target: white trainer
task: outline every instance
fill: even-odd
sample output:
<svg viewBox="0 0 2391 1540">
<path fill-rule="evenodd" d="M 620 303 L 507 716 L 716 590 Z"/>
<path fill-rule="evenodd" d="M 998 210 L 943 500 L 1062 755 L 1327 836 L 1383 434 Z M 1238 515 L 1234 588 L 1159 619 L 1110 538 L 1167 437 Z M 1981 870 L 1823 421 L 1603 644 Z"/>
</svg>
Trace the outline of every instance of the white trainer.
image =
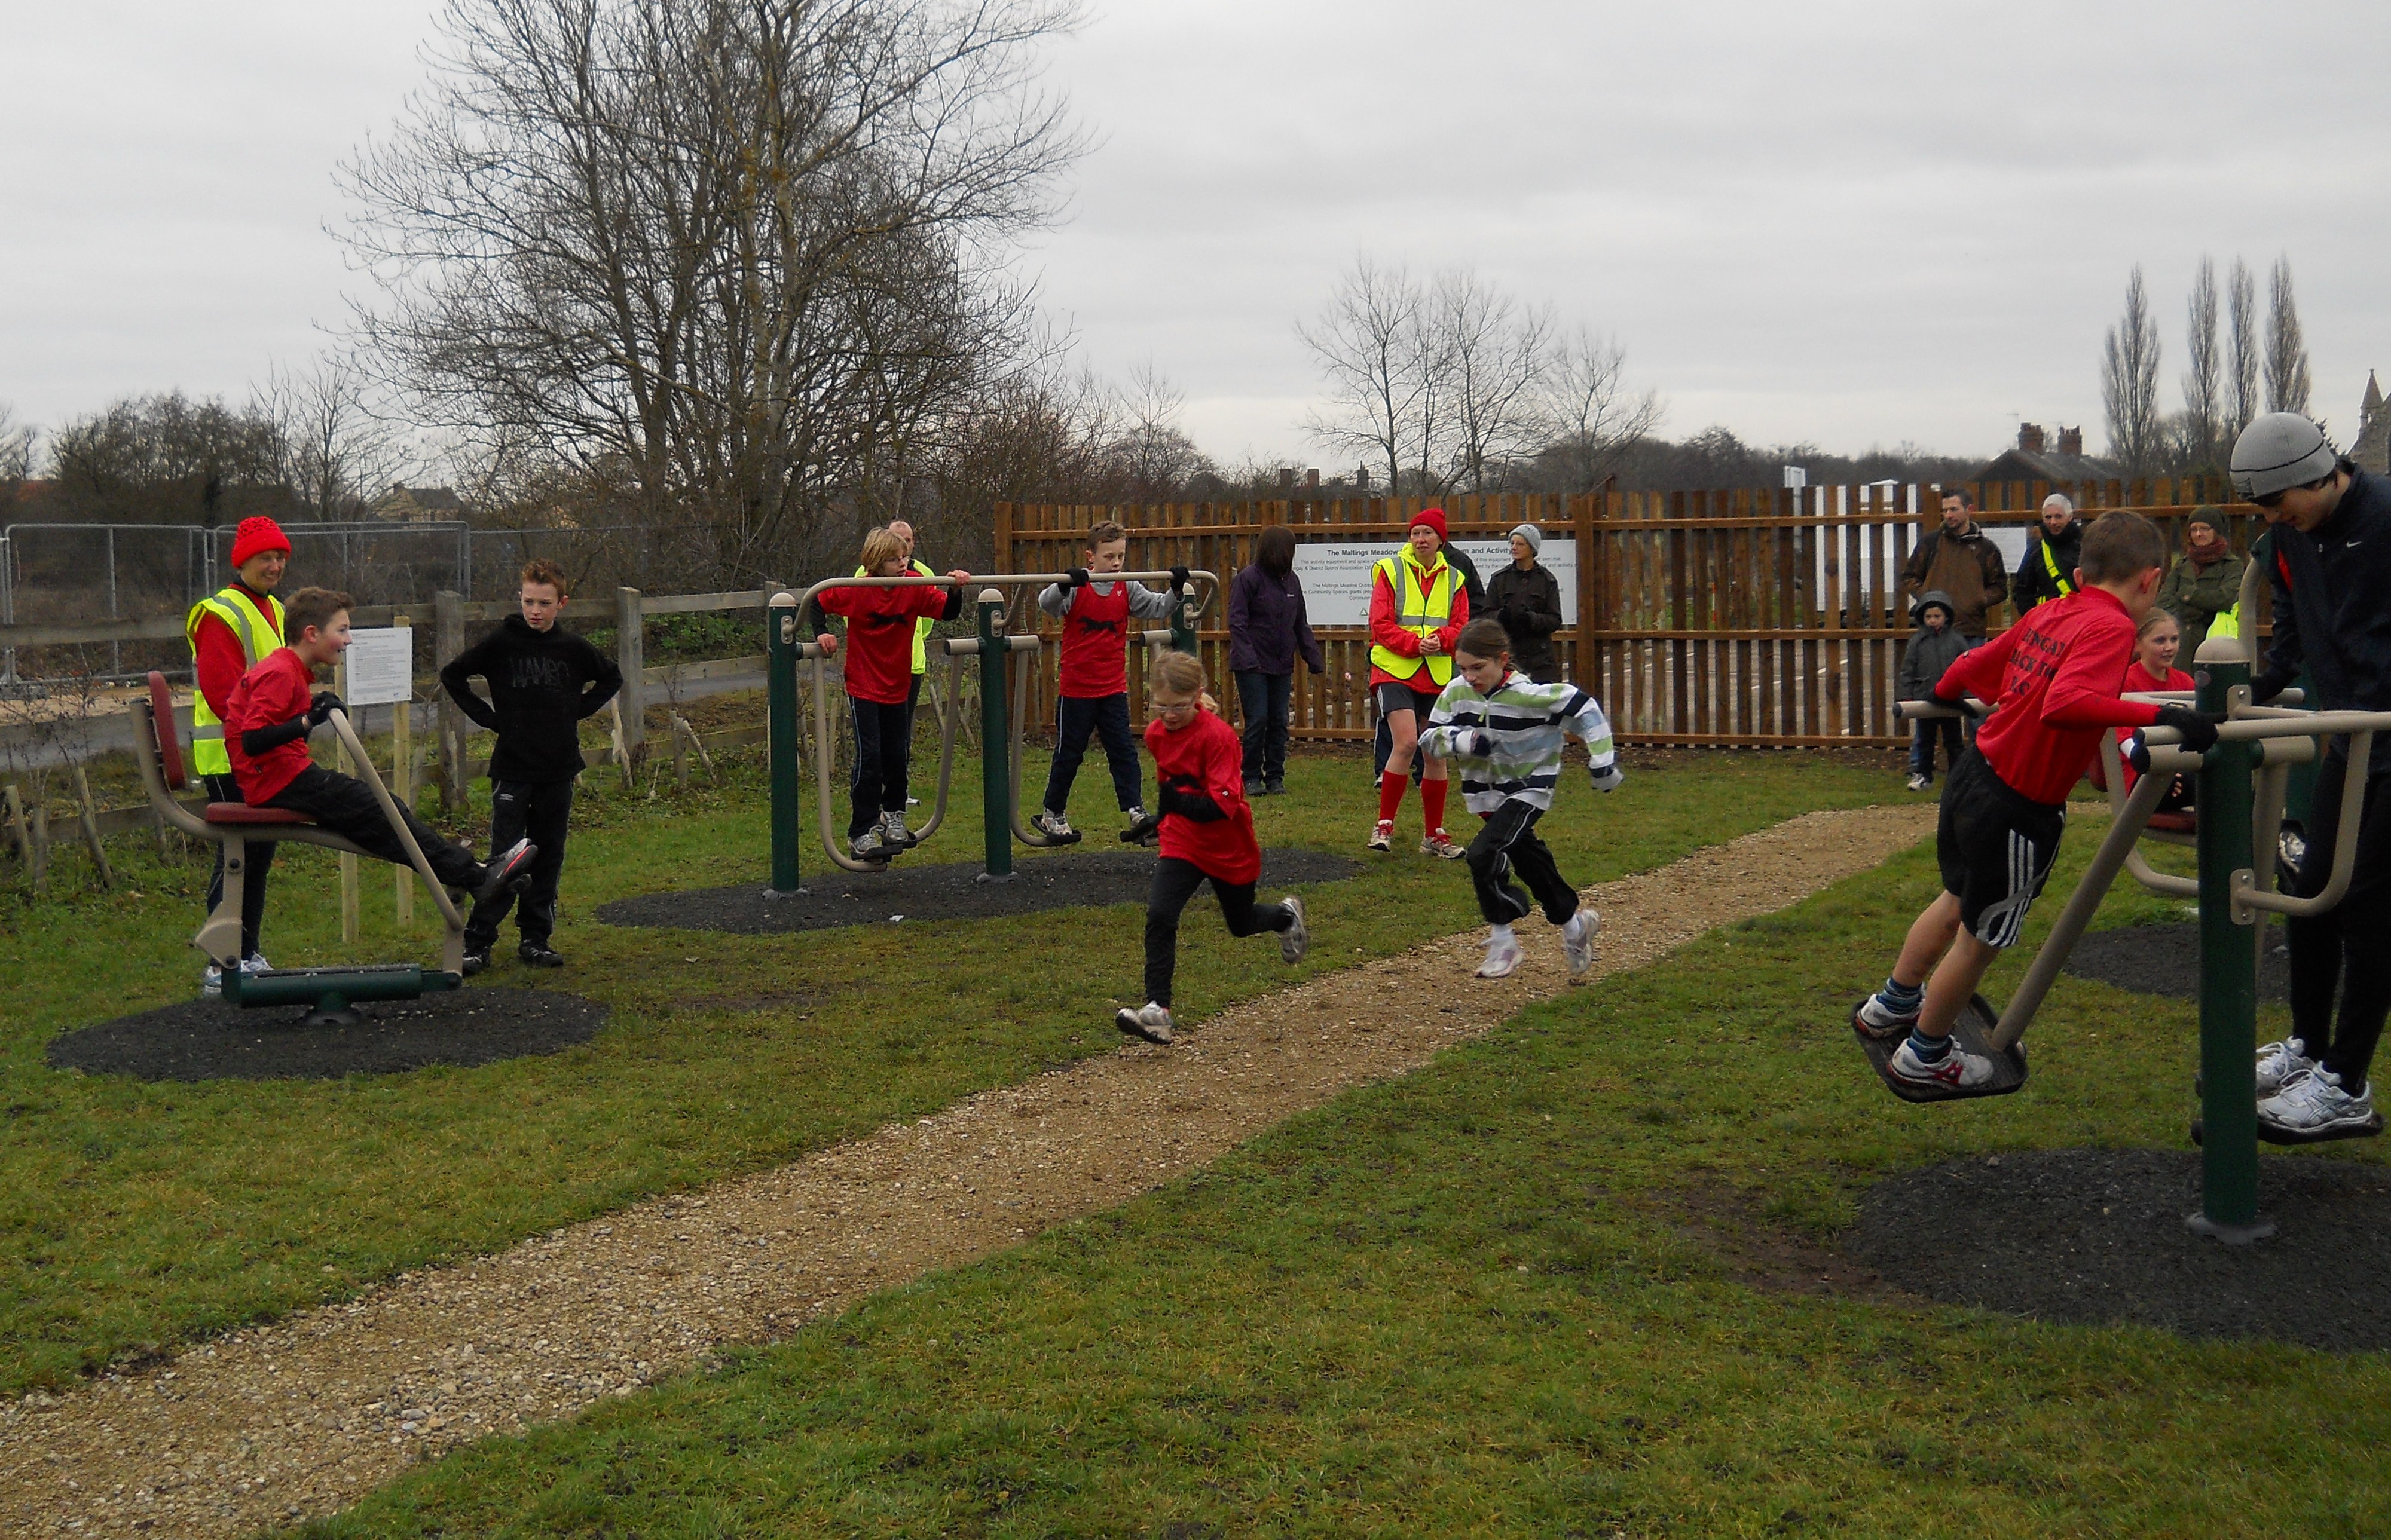
<svg viewBox="0 0 2391 1540">
<path fill-rule="evenodd" d="M 222 995 L 221 969 L 212 962 L 203 971 L 202 996 L 206 998 L 220 998 Z M 236 966 L 244 976 L 273 972 L 272 965 L 260 954 L 244 958 Z"/>
<path fill-rule="evenodd" d="M 1906 789 L 1912 791 L 1919 791 L 1929 789 L 1932 783 L 1928 777 L 1921 774 L 1913 773 L 1906 779 Z"/>
<path fill-rule="evenodd" d="M 2291 1136 L 2312 1137 L 2339 1130 L 2369 1128 L 2375 1119 L 2370 1085 L 2354 1097 L 2346 1091 L 2339 1075 L 2319 1063 L 2306 1074 L 2286 1084 L 2278 1093 L 2258 1101 L 2255 1111 L 2259 1122 Z"/>
<path fill-rule="evenodd" d="M 1050 839 L 1068 840 L 1074 832 L 1064 815 L 1041 808 L 1031 815 L 1030 825 L 1035 831 Z"/>
<path fill-rule="evenodd" d="M 1173 1041 L 1173 1021 L 1169 1008 L 1157 1003 L 1149 1002 L 1136 1010 L 1125 1007 L 1116 1012 L 1116 1025 L 1121 1033 L 1155 1044 L 1167 1046 Z"/>
<path fill-rule="evenodd" d="M 886 811 L 880 824 L 881 838 L 884 844 L 892 850 L 900 851 L 911 848 L 918 841 L 906 826 L 903 811 Z"/>
<path fill-rule="evenodd" d="M 2294 1081 L 2314 1071 L 2318 1061 L 2305 1055 L 2305 1042 L 2296 1038 L 2287 1038 L 2258 1047 L 2255 1078 L 2256 1095 L 2260 1099 L 2274 1096 Z"/>
<path fill-rule="evenodd" d="M 1577 986 L 1590 982 L 1596 959 L 1595 939 L 1599 932 L 1599 915 L 1592 908 L 1581 907 L 1560 930 L 1570 983 Z"/>
<path fill-rule="evenodd" d="M 1870 995 L 1857 1009 L 1855 1020 L 1871 1036 L 1880 1040 L 1890 1038 L 1897 1033 L 1906 1033 L 1915 1025 L 1919 1011 L 1914 1007 L 1906 1012 L 1896 1012 L 1883 1003 L 1881 993 Z"/>
<path fill-rule="evenodd" d="M 1280 902 L 1292 917 L 1292 923 L 1280 935 L 1283 961 L 1289 964 L 1300 962 L 1308 950 L 1308 929 L 1304 905 L 1299 896 L 1287 895 Z"/>
<path fill-rule="evenodd" d="M 1491 930 L 1485 947 L 1485 956 L 1476 972 L 1477 978 L 1492 980 L 1507 977 L 1517 969 L 1523 958 L 1523 951 L 1516 938 L 1507 929 Z"/>
<path fill-rule="evenodd" d="M 1906 1039 L 1889 1060 L 1890 1071 L 1897 1077 L 1911 1084 L 1965 1089 L 1986 1084 L 1996 1076 L 1996 1066 L 1990 1059 L 1967 1053 L 1954 1042 L 1941 1058 L 1931 1061 L 1918 1057 L 1912 1040 Z"/>
</svg>

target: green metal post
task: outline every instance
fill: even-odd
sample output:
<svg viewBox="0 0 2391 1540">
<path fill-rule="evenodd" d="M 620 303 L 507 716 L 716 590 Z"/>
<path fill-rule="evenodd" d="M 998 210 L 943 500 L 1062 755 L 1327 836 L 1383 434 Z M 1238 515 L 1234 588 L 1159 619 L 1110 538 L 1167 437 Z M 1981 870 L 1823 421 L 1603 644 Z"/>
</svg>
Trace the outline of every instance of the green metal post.
<svg viewBox="0 0 2391 1540">
<path fill-rule="evenodd" d="M 2245 1243 L 2272 1234 L 2274 1226 L 2258 1213 L 2255 1059 L 2255 956 L 2251 933 L 2232 917 L 2233 874 L 2253 867 L 2252 801 L 2255 744 L 2225 742 L 2208 751 L 2199 778 L 2197 839 L 2200 892 L 2203 1209 L 2188 1220 L 2195 1230 L 2230 1243 Z M 2222 713 L 2231 691 L 2248 683 L 2249 668 L 2238 651 L 2229 659 L 2209 657 L 2205 645 L 2196 665 L 2197 702 L 2203 712 Z"/>
<path fill-rule="evenodd" d="M 1197 603 L 1190 591 L 1181 590 L 1174 597 L 1176 600 L 1171 612 L 1171 645 L 1173 648 L 1192 656 L 1198 655 L 1196 625 Z"/>
<path fill-rule="evenodd" d="M 768 895 L 787 896 L 802 892 L 799 853 L 802 801 L 798 758 L 799 727 L 796 675 L 798 638 L 797 599 L 789 592 L 775 593 L 768 608 L 768 727 L 770 787 L 771 879 Z"/>
<path fill-rule="evenodd" d="M 981 880 L 1004 881 L 1012 879 L 1011 798 L 1006 670 L 1010 660 L 1008 638 L 1000 628 L 1003 611 L 1002 592 L 992 588 L 982 590 L 977 603 L 976 621 L 981 674 L 985 868 Z"/>
</svg>

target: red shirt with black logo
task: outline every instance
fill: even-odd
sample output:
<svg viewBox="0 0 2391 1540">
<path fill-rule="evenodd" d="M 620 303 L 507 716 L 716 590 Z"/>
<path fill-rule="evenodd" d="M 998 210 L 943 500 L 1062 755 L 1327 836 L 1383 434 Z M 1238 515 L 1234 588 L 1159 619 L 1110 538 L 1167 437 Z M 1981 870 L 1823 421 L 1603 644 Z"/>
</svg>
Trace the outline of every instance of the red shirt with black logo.
<svg viewBox="0 0 2391 1540">
<path fill-rule="evenodd" d="M 2121 601 L 2104 589 L 2089 587 L 2042 604 L 1989 643 L 1961 655 L 1945 673 L 1935 693 L 1945 698 L 1971 695 L 1994 702 L 1996 709 L 1976 733 L 1976 748 L 1998 777 L 2020 795 L 2043 805 L 2060 805 L 2094 761 L 2102 729 L 2154 724 L 2158 707 L 2121 699 L 2126 670 L 2134 654 L 2137 624 Z"/>
<path fill-rule="evenodd" d="M 265 804 L 311 764 L 304 736 L 286 741 L 253 758 L 243 751 L 242 737 L 246 731 L 284 724 L 304 714 L 311 706 L 314 683 L 313 671 L 290 647 L 278 648 L 244 675 L 232 690 L 224 717 L 226 747 L 235 778 L 245 802 L 252 807 Z"/>
<path fill-rule="evenodd" d="M 1174 813 L 1165 815 L 1159 829 L 1159 854 L 1191 862 L 1207 876 L 1237 885 L 1256 882 L 1260 873 L 1261 854 L 1255 831 L 1251 807 L 1243 794 L 1243 742 L 1217 713 L 1199 708 L 1187 726 L 1173 732 L 1157 716 L 1146 728 L 1145 743 L 1155 761 L 1158 783 L 1181 778 L 1212 799 L 1227 816 L 1202 823 Z"/>
<path fill-rule="evenodd" d="M 1106 578 L 1110 591 L 1100 594 L 1093 584 L 1077 588 L 1063 622 L 1060 649 L 1058 695 L 1071 699 L 1099 699 L 1127 692 L 1126 650 L 1131 607 L 1128 583 Z"/>
<path fill-rule="evenodd" d="M 902 704 L 908 698 L 912 685 L 911 658 L 916 622 L 921 619 L 950 619 L 961 610 L 962 596 L 960 589 L 923 584 L 887 587 L 835 587 L 823 590 L 815 599 L 821 610 L 848 620 L 844 663 L 846 690 L 852 699 L 881 704 Z"/>
</svg>

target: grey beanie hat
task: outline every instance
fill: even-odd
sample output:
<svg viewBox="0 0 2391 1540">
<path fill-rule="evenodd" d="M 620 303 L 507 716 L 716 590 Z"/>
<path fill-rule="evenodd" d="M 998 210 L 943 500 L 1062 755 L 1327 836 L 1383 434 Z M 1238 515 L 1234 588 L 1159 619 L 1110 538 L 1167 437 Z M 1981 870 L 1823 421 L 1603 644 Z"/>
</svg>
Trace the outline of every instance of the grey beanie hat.
<svg viewBox="0 0 2391 1540">
<path fill-rule="evenodd" d="M 1523 522 L 1508 532 L 1510 536 L 1524 539 L 1529 545 L 1532 554 L 1540 554 L 1544 539 L 1543 532 L 1534 523 Z"/>
<path fill-rule="evenodd" d="M 2242 499 L 2252 500 L 2317 481 L 2332 474 L 2339 457 L 2320 426 L 2303 415 L 2290 412 L 2272 412 L 2255 417 L 2239 435 L 2230 456 L 2230 471 L 2234 493 Z"/>
</svg>

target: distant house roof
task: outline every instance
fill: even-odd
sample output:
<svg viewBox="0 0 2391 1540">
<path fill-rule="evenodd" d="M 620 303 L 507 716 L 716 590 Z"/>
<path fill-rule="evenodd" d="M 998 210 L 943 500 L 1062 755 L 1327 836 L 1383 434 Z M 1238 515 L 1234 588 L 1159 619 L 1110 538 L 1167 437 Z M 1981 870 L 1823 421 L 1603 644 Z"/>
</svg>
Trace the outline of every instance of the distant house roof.
<svg viewBox="0 0 2391 1540">
<path fill-rule="evenodd" d="M 408 487 L 402 483 L 394 483 L 390 494 L 373 505 L 371 511 L 377 517 L 394 520 L 450 520 L 464 517 L 464 505 L 453 489 L 446 487 Z"/>
<path fill-rule="evenodd" d="M 1970 480 L 1985 482 L 2035 481 L 2071 483 L 2111 479 L 2122 473 L 2113 462 L 2083 455 L 2081 428 L 2060 428 L 2056 451 L 2047 447 L 2044 430 L 2038 424 L 2020 424 L 2019 443 L 1977 470 Z"/>
</svg>

